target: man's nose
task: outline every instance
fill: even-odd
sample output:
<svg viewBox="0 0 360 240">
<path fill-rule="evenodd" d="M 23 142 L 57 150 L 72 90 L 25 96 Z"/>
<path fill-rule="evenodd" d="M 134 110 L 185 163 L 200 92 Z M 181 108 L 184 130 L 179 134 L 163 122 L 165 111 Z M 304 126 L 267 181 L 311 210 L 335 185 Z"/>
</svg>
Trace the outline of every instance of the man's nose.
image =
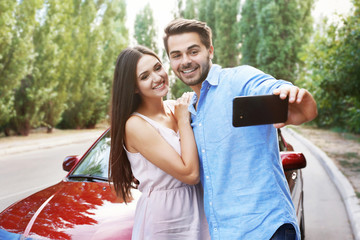
<svg viewBox="0 0 360 240">
<path fill-rule="evenodd" d="M 185 53 L 182 59 L 182 65 L 185 67 L 189 66 L 189 63 L 190 65 L 192 61 L 190 57 L 186 54 Z"/>
</svg>

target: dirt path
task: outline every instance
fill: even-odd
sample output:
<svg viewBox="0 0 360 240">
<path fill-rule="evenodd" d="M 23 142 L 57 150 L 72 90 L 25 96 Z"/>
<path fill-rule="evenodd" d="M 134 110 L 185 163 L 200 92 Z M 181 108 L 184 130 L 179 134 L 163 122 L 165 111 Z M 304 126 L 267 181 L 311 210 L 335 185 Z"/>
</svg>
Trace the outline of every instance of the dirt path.
<svg viewBox="0 0 360 240">
<path fill-rule="evenodd" d="M 306 126 L 291 126 L 292 129 L 300 134 L 306 138 L 313 143 L 322 150 L 333 160 L 336 165 L 348 179 L 351 183 L 356 191 L 356 195 L 360 198 L 360 135 L 357 135 L 345 133 L 339 133 L 328 130 L 320 129 L 312 127 Z"/>
</svg>

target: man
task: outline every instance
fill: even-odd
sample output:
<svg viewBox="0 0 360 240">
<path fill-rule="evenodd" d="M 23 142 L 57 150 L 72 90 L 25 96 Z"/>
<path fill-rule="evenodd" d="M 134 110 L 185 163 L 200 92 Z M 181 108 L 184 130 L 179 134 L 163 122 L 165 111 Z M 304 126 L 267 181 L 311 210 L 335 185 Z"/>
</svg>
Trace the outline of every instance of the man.
<svg viewBox="0 0 360 240">
<path fill-rule="evenodd" d="M 300 124 L 315 118 L 317 114 L 316 103 L 309 92 L 294 86 L 289 82 L 278 80 L 250 66 L 242 66 L 225 69 L 211 62 L 215 52 L 211 40 L 211 30 L 205 23 L 194 20 L 178 19 L 169 23 L 165 30 L 164 43 L 170 62 L 173 71 L 183 82 L 191 87 L 195 92 L 193 103 L 189 107 L 192 119 L 192 125 L 199 153 L 201 169 L 201 179 L 204 189 L 204 202 L 206 214 L 212 239 L 248 239 L 252 240 L 273 239 L 300 239 L 300 235 L 295 212 L 280 160 L 276 128 L 282 127 L 289 124 Z M 275 94 L 284 99 L 289 95 L 289 112 L 287 122 L 273 125 L 263 125 L 234 128 L 232 124 L 232 99 L 237 96 L 260 95 Z M 290 238 L 281 238 L 286 235 Z"/>
</svg>

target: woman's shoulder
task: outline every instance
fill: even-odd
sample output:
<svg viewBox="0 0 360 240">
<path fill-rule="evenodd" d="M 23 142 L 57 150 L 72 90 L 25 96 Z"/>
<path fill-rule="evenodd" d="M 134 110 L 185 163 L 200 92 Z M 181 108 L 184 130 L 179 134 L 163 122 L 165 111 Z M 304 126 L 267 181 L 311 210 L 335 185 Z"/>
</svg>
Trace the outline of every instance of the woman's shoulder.
<svg viewBox="0 0 360 240">
<path fill-rule="evenodd" d="M 128 131 L 136 131 L 140 129 L 138 128 L 141 128 L 146 125 L 146 121 L 143 118 L 136 114 L 132 114 L 128 119 L 125 124 L 125 130 Z"/>
</svg>

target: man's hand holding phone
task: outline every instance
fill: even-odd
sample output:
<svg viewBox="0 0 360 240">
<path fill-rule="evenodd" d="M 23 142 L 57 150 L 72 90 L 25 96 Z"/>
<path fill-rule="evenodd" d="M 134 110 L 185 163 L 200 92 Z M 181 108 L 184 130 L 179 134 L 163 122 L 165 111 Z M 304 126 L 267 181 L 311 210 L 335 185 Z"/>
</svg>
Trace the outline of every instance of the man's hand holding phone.
<svg viewBox="0 0 360 240">
<path fill-rule="evenodd" d="M 279 88 L 273 91 L 273 94 L 278 96 L 282 99 L 288 98 L 288 117 L 286 122 L 282 123 L 278 123 L 274 124 L 274 127 L 279 128 L 283 127 L 290 124 L 297 125 L 313 120 L 317 115 L 317 108 L 315 100 L 312 96 L 307 90 L 303 89 L 299 89 L 298 87 L 290 85 L 284 85 Z"/>
</svg>

